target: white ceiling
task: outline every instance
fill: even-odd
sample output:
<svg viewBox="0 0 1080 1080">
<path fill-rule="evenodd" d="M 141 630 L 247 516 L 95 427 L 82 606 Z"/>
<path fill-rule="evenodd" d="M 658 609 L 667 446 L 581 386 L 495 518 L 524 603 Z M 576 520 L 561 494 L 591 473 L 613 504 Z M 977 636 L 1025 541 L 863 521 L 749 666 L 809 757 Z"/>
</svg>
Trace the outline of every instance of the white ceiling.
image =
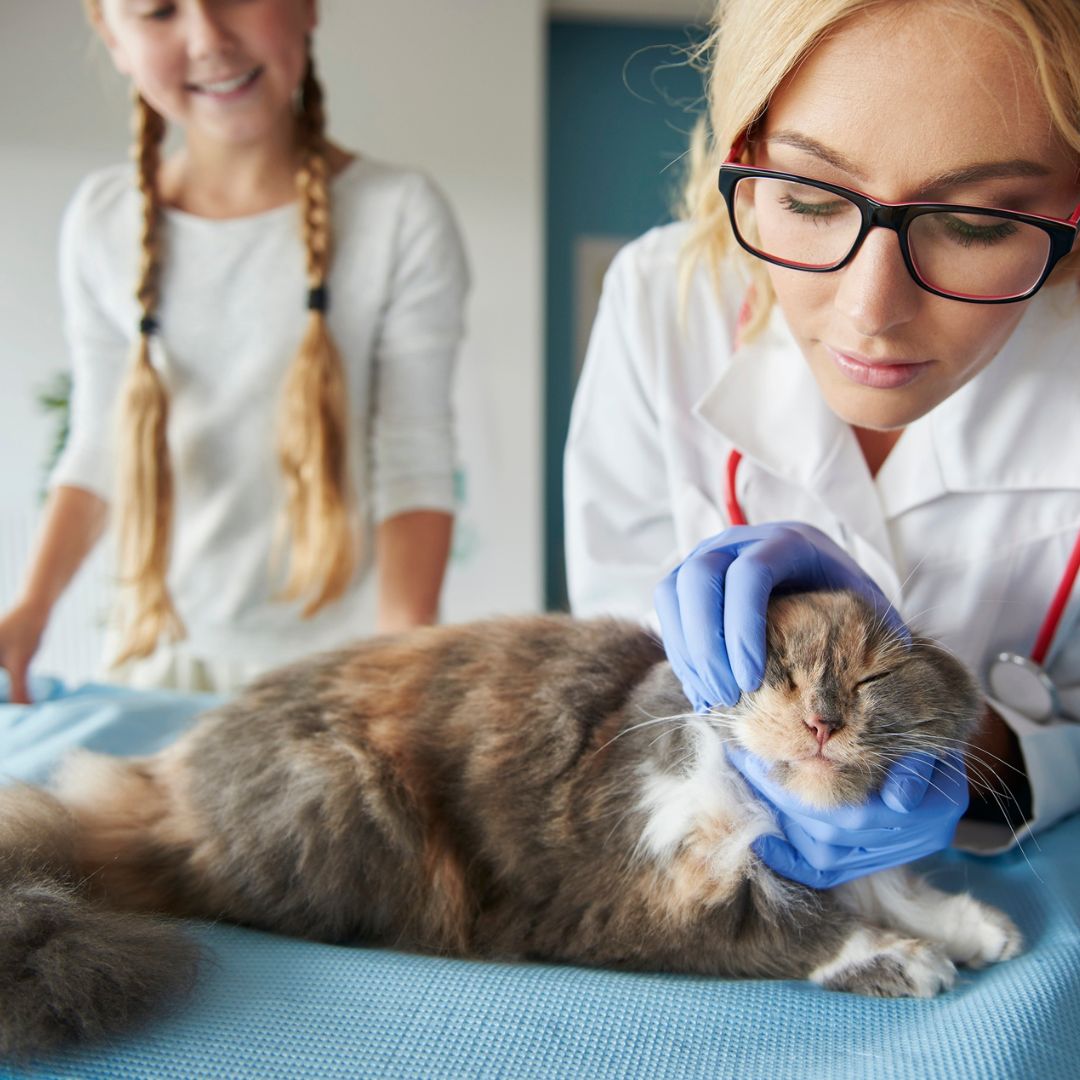
<svg viewBox="0 0 1080 1080">
<path fill-rule="evenodd" d="M 548 6 L 551 16 L 560 18 L 638 22 L 672 22 L 705 23 L 714 5 L 712 0 L 549 0 Z"/>
</svg>

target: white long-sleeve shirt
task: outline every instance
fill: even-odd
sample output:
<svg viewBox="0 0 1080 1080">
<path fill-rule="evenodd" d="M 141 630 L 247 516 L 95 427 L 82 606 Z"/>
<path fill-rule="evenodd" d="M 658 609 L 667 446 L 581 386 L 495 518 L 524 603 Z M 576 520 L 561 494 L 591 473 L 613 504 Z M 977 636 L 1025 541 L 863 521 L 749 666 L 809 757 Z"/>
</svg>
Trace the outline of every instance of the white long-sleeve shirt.
<svg viewBox="0 0 1080 1080">
<path fill-rule="evenodd" d="M 858 561 L 914 627 L 942 641 L 984 681 L 993 658 L 1005 650 L 1027 656 L 1066 567 L 1080 527 L 1080 306 L 1076 281 L 1045 287 L 1031 302 L 1009 340 L 988 367 L 907 429 L 873 478 L 850 427 L 829 409 L 777 304 L 764 333 L 735 352 L 732 344 L 745 287 L 733 265 L 722 268 L 721 297 L 704 268 L 693 278 L 684 314 L 680 309 L 678 262 L 686 226 L 675 225 L 653 230 L 620 252 L 608 273 L 574 407 L 566 454 L 567 569 L 574 612 L 650 618 L 654 585 L 702 540 L 727 528 L 725 472 L 732 449 L 744 454 L 737 476 L 737 496 L 749 523 L 797 519 L 819 527 Z M 1034 829 L 1044 828 L 1080 808 L 1080 695 L 1080 585 L 1074 590 L 1046 666 L 1061 691 L 1063 715 L 1037 725 L 988 697 L 1019 737 L 1032 789 Z M 967 832 L 974 847 L 995 848 L 1010 838 Z"/>
<path fill-rule="evenodd" d="M 450 210 L 438 191 L 423 175 L 358 157 L 334 178 L 331 188 L 332 258 L 329 279 L 329 326 L 344 361 L 349 397 L 349 462 L 363 517 L 363 566 L 346 595 L 309 620 L 300 618 L 299 605 L 275 599 L 284 576 L 284 558 L 272 562 L 284 493 L 276 452 L 280 392 L 305 326 L 307 287 L 297 204 L 234 220 L 209 220 L 175 210 L 164 211 L 162 272 L 155 356 L 169 393 L 169 444 L 176 485 L 169 586 L 188 635 L 182 647 L 191 654 L 265 667 L 361 636 L 374 627 L 374 591 L 370 576 L 373 524 L 410 509 L 453 510 L 454 437 L 449 388 L 462 329 L 468 275 L 461 240 Z M 61 286 L 74 380 L 70 440 L 51 477 L 51 485 L 73 485 L 113 499 L 117 393 L 127 373 L 139 315 L 133 295 L 138 253 L 139 204 L 130 167 L 114 167 L 86 178 L 68 207 L 61 233 Z"/>
</svg>

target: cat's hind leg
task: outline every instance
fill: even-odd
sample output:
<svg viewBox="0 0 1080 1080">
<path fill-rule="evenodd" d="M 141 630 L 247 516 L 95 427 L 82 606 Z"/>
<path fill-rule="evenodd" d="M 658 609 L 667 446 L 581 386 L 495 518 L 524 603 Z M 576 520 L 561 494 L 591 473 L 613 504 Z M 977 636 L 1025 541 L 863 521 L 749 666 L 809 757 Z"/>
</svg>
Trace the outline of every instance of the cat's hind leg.
<svg viewBox="0 0 1080 1080">
<path fill-rule="evenodd" d="M 859 878 L 831 891 L 843 907 L 869 921 L 938 944 L 954 963 L 976 967 L 1012 958 L 1022 950 L 1022 934 L 1004 913 L 977 900 L 968 893 L 950 894 L 938 890 L 913 871 L 902 867 Z"/>
</svg>

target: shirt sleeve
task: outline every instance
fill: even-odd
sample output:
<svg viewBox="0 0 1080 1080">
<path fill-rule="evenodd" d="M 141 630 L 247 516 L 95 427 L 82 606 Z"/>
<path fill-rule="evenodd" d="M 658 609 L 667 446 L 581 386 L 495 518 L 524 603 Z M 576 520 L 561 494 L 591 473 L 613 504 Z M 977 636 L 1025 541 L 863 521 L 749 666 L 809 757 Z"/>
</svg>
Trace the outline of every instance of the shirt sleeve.
<svg viewBox="0 0 1080 1080">
<path fill-rule="evenodd" d="M 469 272 L 459 231 L 444 196 L 425 177 L 415 176 L 402 208 L 388 303 L 376 345 L 371 433 L 374 520 L 378 522 L 408 510 L 423 509 L 453 511 L 456 450 L 451 393 L 453 371 L 464 330 L 463 308 L 469 284 Z"/>
<path fill-rule="evenodd" d="M 646 289 L 630 252 L 625 249 L 616 258 L 606 276 L 579 386 L 575 395 L 564 462 L 566 561 L 569 596 L 573 612 L 578 616 L 621 615 L 653 624 L 653 589 L 676 556 L 676 541 L 658 413 L 655 370 L 648 365 L 650 329 Z"/>
<path fill-rule="evenodd" d="M 63 324 L 70 355 L 72 382 L 68 440 L 49 478 L 49 488 L 66 485 L 83 488 L 107 500 L 111 498 L 114 485 L 113 421 L 118 393 L 124 377 L 131 342 L 105 310 L 101 295 L 107 281 L 103 272 L 106 247 L 92 238 L 92 189 L 85 183 L 67 208 L 61 226 L 59 261 Z"/>
</svg>

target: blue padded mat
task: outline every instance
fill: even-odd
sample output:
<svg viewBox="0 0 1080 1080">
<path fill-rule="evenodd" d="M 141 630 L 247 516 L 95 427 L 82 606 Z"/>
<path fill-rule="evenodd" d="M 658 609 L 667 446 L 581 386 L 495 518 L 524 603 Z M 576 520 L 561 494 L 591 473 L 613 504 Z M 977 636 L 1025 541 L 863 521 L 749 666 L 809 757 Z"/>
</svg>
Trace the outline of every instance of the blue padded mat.
<svg viewBox="0 0 1080 1080">
<path fill-rule="evenodd" d="M 209 956 L 195 997 L 132 1036 L 0 1076 L 128 1080 L 158 1078 L 379 1078 L 670 1078 L 942 1080 L 1075 1080 L 1080 1074 L 1080 817 L 1074 817 L 1027 846 L 1030 863 L 1018 852 L 986 860 L 949 853 L 925 864 L 941 888 L 971 890 L 1012 914 L 1029 940 L 1025 954 L 1008 963 L 963 976 L 955 991 L 932 1001 L 880 1001 L 827 992 L 804 983 L 731 981 L 676 976 L 630 975 L 558 966 L 479 963 L 308 943 L 223 925 L 193 925 Z M 213 699 L 188 695 L 90 689 L 31 708 L 0 706 L 0 778 L 41 779 L 64 750 L 77 744 L 111 752 L 141 753 L 165 744 Z"/>
</svg>

